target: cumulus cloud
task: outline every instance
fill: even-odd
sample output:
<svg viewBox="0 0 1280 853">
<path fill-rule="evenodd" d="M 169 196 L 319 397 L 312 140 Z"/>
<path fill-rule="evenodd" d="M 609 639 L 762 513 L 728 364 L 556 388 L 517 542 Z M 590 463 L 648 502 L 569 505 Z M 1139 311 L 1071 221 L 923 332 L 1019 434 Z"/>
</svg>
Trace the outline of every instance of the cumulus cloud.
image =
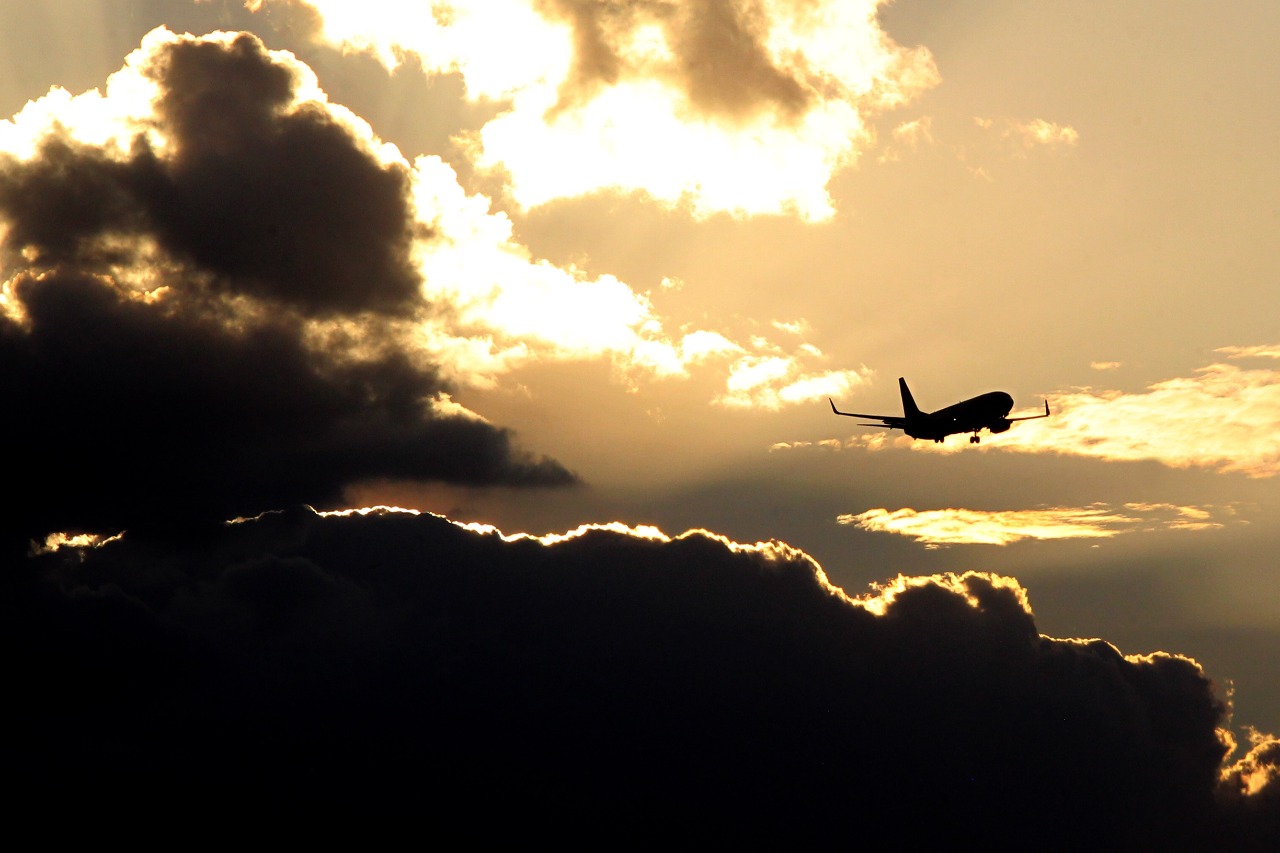
<svg viewBox="0 0 1280 853">
<path fill-rule="evenodd" d="M 684 205 L 699 217 L 726 210 L 737 214 L 792 213 L 812 221 L 835 214 L 826 187 L 833 175 L 855 162 L 871 141 L 868 118 L 908 102 L 939 82 L 930 52 L 896 45 L 876 20 L 881 0 L 819 0 L 803 3 L 751 0 L 657 0 L 643 3 L 566 0 L 461 0 L 406 10 L 399 3 L 374 0 L 356 6 L 335 0 L 306 0 L 320 18 L 319 37 L 349 49 L 368 50 L 392 68 L 412 54 L 427 73 L 456 73 L 464 80 L 469 97 L 500 104 L 502 109 L 472 140 L 475 163 L 508 176 L 512 198 L 524 207 L 600 191 L 638 192 L 667 205 Z"/>
<path fill-rule="evenodd" d="M 565 484 L 575 479 L 561 464 L 516 450 L 509 432 L 460 409 L 450 395 L 456 385 L 493 385 L 497 377 L 537 360 L 608 359 L 626 376 L 685 377 L 697 365 L 735 377 L 737 361 L 777 355 L 766 339 L 740 344 L 710 330 L 667 331 L 648 297 L 612 276 L 591 277 L 538 260 L 513 238 L 510 220 L 461 188 L 452 169 L 436 157 L 408 161 L 353 112 L 329 101 L 308 66 L 246 34 L 176 35 L 162 27 L 151 33 L 102 88 L 75 95 L 57 87 L 0 125 L 0 386 L 15 412 L 0 438 L 10 450 L 43 448 L 10 484 L 28 498 L 12 526 L 33 539 L 62 528 L 110 533 L 139 515 L 175 512 L 238 514 L 296 501 L 332 503 L 350 480 L 391 475 L 474 484 Z M 735 405 L 788 406 L 855 380 L 853 373 L 817 372 L 804 363 L 820 354 L 802 343 L 775 380 L 727 390 Z"/>
<path fill-rule="evenodd" d="M 0 436 L 6 451 L 25 462 L 12 467 L 8 485 L 21 499 L 7 517 L 6 529 L 31 538 L 59 530 L 113 532 L 138 520 L 251 512 L 298 501 L 332 503 L 351 480 L 392 475 L 472 484 L 563 485 L 576 479 L 563 465 L 516 450 L 509 432 L 443 405 L 451 385 L 421 347 L 402 345 L 432 312 L 415 249 L 444 237 L 422 223 L 413 204 L 414 172 L 350 113 L 326 102 L 306 67 L 246 34 L 177 36 L 162 28 L 150 34 L 105 88 L 73 97 L 58 89 L 0 126 L 0 221 L 4 221 L 0 388 L 11 412 Z"/>
<path fill-rule="evenodd" d="M 1000 849 L 1052 831 L 1065 848 L 1175 848 L 1272 838 L 1259 805 L 1275 797 L 1274 749 L 1269 740 L 1229 766 L 1228 701 L 1196 662 L 1175 654 L 1125 655 L 1101 640 L 1058 640 L 1038 634 L 1027 592 L 1011 579 L 976 573 L 895 579 L 854 600 L 831 586 L 812 558 L 781 543 L 739 544 L 699 530 L 672 538 L 654 529 L 602 524 L 551 537 L 510 536 L 428 515 L 378 510 L 323 515 L 302 507 L 207 529 L 197 549 L 130 533 L 107 543 L 63 547 L 8 567 L 3 575 L 5 647 L 29 649 L 7 671 L 22 734 L 7 758 L 24 810 L 74 807 L 84 817 L 110 813 L 126 801 L 191 814 L 212 809 L 237 828 L 260 809 L 304 832 L 323 811 L 326 821 L 383 819 L 461 828 L 500 807 L 504 818 L 490 833 L 542 831 L 591 837 L 624 821 L 630 838 L 665 832 L 675 818 L 691 834 L 725 840 L 945 844 L 956 835 Z M 850 821 L 849 803 L 876 820 Z M 973 823 L 997 803 L 1000 817 Z"/>
<path fill-rule="evenodd" d="M 1128 503 L 1119 508 L 1099 503 L 1085 507 L 1059 507 L 1025 510 L 990 511 L 955 508 L 919 511 L 909 508 L 894 510 L 875 508 L 856 514 L 841 514 L 836 522 L 870 531 L 902 535 L 931 546 L 957 544 L 981 544 L 1004 545 L 1029 539 L 1042 540 L 1082 538 L 1109 538 L 1123 533 L 1161 529 L 1194 530 L 1218 530 L 1237 516 L 1233 508 Z"/>
</svg>

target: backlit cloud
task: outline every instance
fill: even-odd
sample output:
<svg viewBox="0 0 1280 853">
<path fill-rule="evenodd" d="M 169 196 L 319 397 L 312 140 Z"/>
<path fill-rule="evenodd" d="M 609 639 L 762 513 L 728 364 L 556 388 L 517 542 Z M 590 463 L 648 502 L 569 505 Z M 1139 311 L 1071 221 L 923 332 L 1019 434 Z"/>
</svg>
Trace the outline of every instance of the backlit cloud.
<svg viewBox="0 0 1280 853">
<path fill-rule="evenodd" d="M 881 431 L 882 439 L 868 440 L 868 433 L 855 433 L 839 447 L 876 449 L 893 448 L 932 453 L 982 452 L 1003 450 L 1082 456 L 1114 461 L 1152 460 L 1176 468 L 1201 468 L 1262 478 L 1280 475 L 1280 370 L 1261 368 L 1246 369 L 1230 363 L 1215 363 L 1195 371 L 1195 375 L 1156 382 L 1140 393 L 1086 388 L 1046 395 L 1052 412 L 1051 417 L 1015 425 L 1000 435 L 984 435 L 980 448 L 974 448 L 960 434 L 940 443 L 910 440 L 899 432 Z M 1233 358 L 1280 358 L 1280 346 L 1227 347 L 1217 350 Z M 773 449 L 803 449 L 807 444 L 782 442 Z M 1097 370 L 1112 370 L 1111 362 L 1092 365 Z"/>
<path fill-rule="evenodd" d="M 744 355 L 732 364 L 724 392 L 712 401 L 728 408 L 752 408 L 776 410 L 784 407 L 848 394 L 869 381 L 872 372 L 868 368 L 833 370 L 806 370 L 806 363 L 815 359 L 814 351 L 802 349 L 795 355 L 760 354 Z"/>
<path fill-rule="evenodd" d="M 828 219 L 834 212 L 826 187 L 834 173 L 853 164 L 871 141 L 868 117 L 909 102 L 940 79 L 927 49 L 899 47 L 882 30 L 876 16 L 882 0 L 722 0 L 655 0 L 643 3 L 560 0 L 458 0 L 411 8 L 390 0 L 372 0 L 354 5 L 343 0 L 306 0 L 321 18 L 319 37 L 350 49 L 370 51 L 392 68 L 411 53 L 429 74 L 458 73 L 470 98 L 498 103 L 503 108 L 472 140 L 476 164 L 507 175 L 512 198 L 524 207 L 600 191 L 638 192 L 668 205 L 683 205 L 699 217 L 722 211 L 740 214 L 791 213 L 808 220 Z"/>
<path fill-rule="evenodd" d="M 917 151 L 921 146 L 934 144 L 935 140 L 932 131 L 932 118 L 927 115 L 918 119 L 902 123 L 895 127 L 891 133 L 890 142 L 885 148 L 880 157 L 880 162 L 889 162 L 901 159 L 905 153 Z"/>
<path fill-rule="evenodd" d="M 197 39 L 157 28 L 104 87 L 73 97 L 58 89 L 0 125 L 0 221 L 4 222 L 0 384 L 7 410 L 24 414 L 0 421 L 0 446 L 28 457 L 9 473 L 8 485 L 24 499 L 8 514 L 0 550 L 56 531 L 110 533 L 139 524 L 227 516 L 304 501 L 325 505 L 339 500 L 345 484 L 372 476 L 398 476 L 473 485 L 566 485 L 577 480 L 562 464 L 518 450 L 509 431 L 481 420 L 451 402 L 452 382 L 414 335 L 444 309 L 425 300 L 423 270 L 415 252 L 454 237 L 438 217 L 424 223 L 410 190 L 422 178 L 356 116 L 326 101 L 307 67 L 248 34 L 220 33 Z"/>
<path fill-rule="evenodd" d="M 465 483 L 564 484 L 576 479 L 566 468 L 517 449 L 512 434 L 455 404 L 456 387 L 494 385 L 499 377 L 538 361 L 610 360 L 625 379 L 687 377 L 693 368 L 732 379 L 739 359 L 775 357 L 778 347 L 763 339 L 741 344 L 711 330 L 668 330 L 649 297 L 610 275 L 594 277 L 538 259 L 513 238 L 511 222 L 482 196 L 466 195 L 449 165 L 431 156 L 409 161 L 352 112 L 328 100 L 308 66 L 248 34 L 177 35 L 163 28 L 150 33 L 104 86 L 75 96 L 57 87 L 0 125 L 0 345 L 9 406 L 29 414 L 9 421 L 0 439 L 10 448 L 61 435 L 67 440 L 45 471 L 30 467 L 10 484 L 30 498 L 9 526 L 28 539 L 61 529 L 115 533 L 146 507 L 162 515 L 189 499 L 203 512 L 230 515 L 298 501 L 330 504 L 353 479 L 390 474 Z M 783 406 L 801 402 L 853 378 L 816 369 L 814 350 L 800 343 L 776 378 L 726 390 L 737 405 Z M 99 472 L 78 490 L 63 489 L 57 474 L 66 468 Z M 306 431 L 307 441 L 281 440 L 278 431 Z M 148 426 L 158 418 L 170 424 L 158 438 Z M 78 389 L 50 397 L 49 388 Z"/>
<path fill-rule="evenodd" d="M 1073 147 L 1078 144 L 1080 137 L 1079 133 L 1075 128 L 1042 119 L 1023 120 L 1008 118 L 997 119 L 981 117 L 974 117 L 974 124 L 983 130 L 995 133 L 999 139 L 1012 144 L 1015 149 L 1057 149 Z"/>
<path fill-rule="evenodd" d="M 956 508 L 920 511 L 908 508 L 891 511 L 880 507 L 857 514 L 839 515 L 837 522 L 870 531 L 900 535 L 931 545 L 970 544 L 1004 545 L 1028 539 L 1043 540 L 1089 538 L 1108 538 L 1128 532 L 1162 529 L 1202 530 L 1221 528 L 1235 513 L 1229 508 L 1130 503 L 1118 508 L 1100 504 L 1085 507 L 1061 507 L 1026 510 L 987 511 Z"/>
<path fill-rule="evenodd" d="M 1270 477 L 1280 473 L 1280 371 L 1266 368 L 1245 369 L 1229 363 L 1216 363 L 1197 370 L 1193 376 L 1174 378 L 1155 383 L 1141 393 L 1087 389 L 1049 395 L 1053 416 L 1030 424 L 1021 424 L 990 442 L 992 447 L 1030 452 L 1051 452 L 1120 461 L 1151 459 L 1176 468 L 1200 467 L 1223 472 L 1238 472 L 1253 477 Z M 1275 347 L 1254 347 L 1224 351 L 1233 357 L 1275 355 Z"/>
<path fill-rule="evenodd" d="M 512 842 L 552 819 L 558 836 L 596 837 L 630 814 L 629 832 L 657 839 L 677 818 L 688 831 L 734 843 L 948 847 L 975 812 L 997 803 L 1006 811 L 973 836 L 992 849 L 1015 848 L 1051 826 L 1065 849 L 1083 849 L 1119 837 L 1142 849 L 1185 849 L 1186 838 L 1212 839 L 1189 849 L 1246 849 L 1243 839 L 1274 840 L 1267 818 L 1278 785 L 1275 739 L 1258 734 L 1245 758 L 1231 765 L 1230 696 L 1196 661 L 1177 653 L 1124 654 L 1105 640 L 1055 639 L 1038 633 L 1028 592 L 1013 578 L 977 573 L 892 578 L 854 599 L 831 585 L 815 560 L 779 542 L 744 544 L 700 530 L 672 537 L 655 528 L 603 523 L 536 538 L 388 508 L 320 514 L 300 506 L 200 530 L 200 548 L 131 532 L 107 542 L 64 543 L 2 571 L 5 646 L 25 649 L 5 674 L 15 695 L 8 769 L 25 782 L 10 799 L 28 814 L 64 808 L 68 773 L 91 795 L 77 801 L 78 814 L 115 813 L 127 803 L 188 813 L 234 794 L 307 831 L 320 803 L 331 816 L 420 822 L 423 799 L 469 825 L 490 813 L 498 797 Z M 908 796 L 924 768 L 940 796 Z M 232 808 L 223 823 L 251 831 L 262 824 Z M 878 816 L 876 822 L 849 821 L 849 802 Z M 561 825 L 565 802 L 574 804 L 573 826 Z"/>
</svg>

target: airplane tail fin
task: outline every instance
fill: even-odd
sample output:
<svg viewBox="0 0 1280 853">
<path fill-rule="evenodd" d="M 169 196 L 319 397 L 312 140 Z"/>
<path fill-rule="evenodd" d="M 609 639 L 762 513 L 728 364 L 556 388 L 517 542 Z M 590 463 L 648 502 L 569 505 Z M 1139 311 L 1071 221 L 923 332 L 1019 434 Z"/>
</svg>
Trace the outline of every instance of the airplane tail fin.
<svg viewBox="0 0 1280 853">
<path fill-rule="evenodd" d="M 909 419 L 917 418 L 923 414 L 916 404 L 904 378 L 900 377 L 899 383 L 902 400 L 904 416 Z"/>
</svg>

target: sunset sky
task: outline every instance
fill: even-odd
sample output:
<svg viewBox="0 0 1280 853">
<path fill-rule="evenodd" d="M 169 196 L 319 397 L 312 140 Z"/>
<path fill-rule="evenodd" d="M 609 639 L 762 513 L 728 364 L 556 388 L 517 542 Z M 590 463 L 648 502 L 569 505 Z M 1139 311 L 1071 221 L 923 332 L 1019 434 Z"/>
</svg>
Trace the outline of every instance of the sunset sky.
<svg viewBox="0 0 1280 853">
<path fill-rule="evenodd" d="M 463 0 L 417 3 L 389 0 L 60 0 L 0 6 L 0 356 L 17 500 L 6 544 L 36 542 L 34 561 L 82 554 L 81 589 L 113 588 L 153 609 L 160 570 L 129 569 L 137 536 L 155 534 L 175 549 L 188 521 L 241 519 L 226 536 L 292 537 L 253 517 L 306 504 L 323 513 L 305 524 L 354 532 L 376 553 L 373 506 L 432 513 L 521 563 L 531 542 L 606 570 L 648 547 L 683 566 L 698 530 L 720 560 L 787 564 L 836 599 L 882 614 L 929 576 L 958 600 L 1034 617 L 1034 631 L 1092 655 L 1109 643 L 1134 666 L 1194 660 L 1229 706 L 1237 759 L 1280 728 L 1280 383 L 1280 4 L 1153 3 L 872 0 Z M 935 445 L 832 416 L 828 398 L 847 411 L 900 414 L 900 375 L 925 411 L 994 389 L 1013 395 L 1016 414 L 1052 413 L 971 445 L 962 434 Z M 197 607 L 178 595 L 156 624 L 210 620 L 223 598 Z M 1272 746 L 1270 786 L 1275 806 L 1280 757 Z M 398 527 L 387 554 L 410 547 Z"/>
</svg>

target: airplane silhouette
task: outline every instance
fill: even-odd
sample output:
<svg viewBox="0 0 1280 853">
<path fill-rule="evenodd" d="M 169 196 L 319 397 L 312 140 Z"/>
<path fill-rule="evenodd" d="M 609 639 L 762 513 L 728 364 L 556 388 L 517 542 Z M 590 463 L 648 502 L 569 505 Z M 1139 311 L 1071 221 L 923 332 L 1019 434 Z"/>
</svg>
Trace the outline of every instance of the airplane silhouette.
<svg viewBox="0 0 1280 853">
<path fill-rule="evenodd" d="M 857 424 L 863 426 L 903 430 L 912 439 L 930 439 L 939 444 L 949 435 L 971 432 L 970 443 L 980 443 L 979 432 L 985 428 L 996 434 L 1007 431 L 1013 422 L 1048 417 L 1050 413 L 1046 399 L 1044 414 L 1013 418 L 1006 417 L 1014 404 L 1010 394 L 999 391 L 985 393 L 933 412 L 923 412 L 917 406 L 904 378 L 899 377 L 899 382 L 904 412 L 903 416 L 889 416 L 843 412 L 837 409 L 834 401 L 829 398 L 833 412 L 838 415 L 881 420 L 878 424 Z"/>
</svg>

